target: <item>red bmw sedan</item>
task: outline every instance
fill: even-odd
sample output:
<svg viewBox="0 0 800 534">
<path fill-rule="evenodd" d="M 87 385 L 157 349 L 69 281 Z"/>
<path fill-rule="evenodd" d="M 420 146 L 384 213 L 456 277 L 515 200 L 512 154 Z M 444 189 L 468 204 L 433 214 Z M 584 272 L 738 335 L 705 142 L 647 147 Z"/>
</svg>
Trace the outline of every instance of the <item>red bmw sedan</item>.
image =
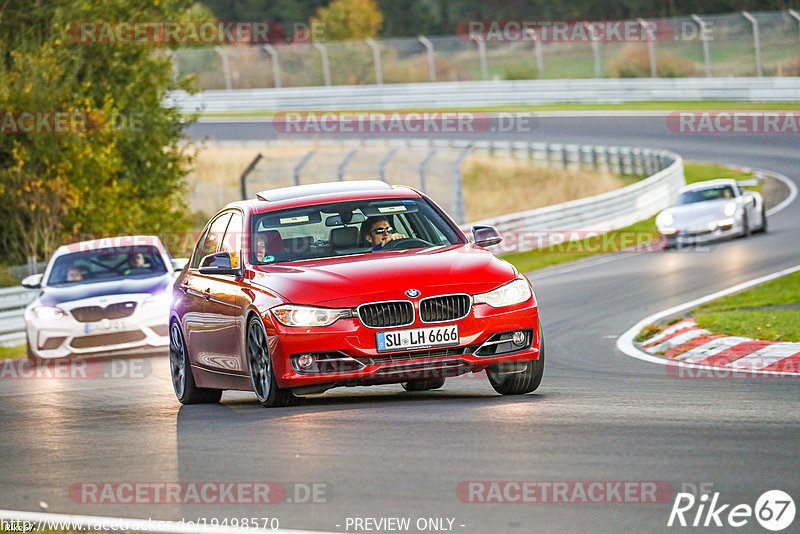
<svg viewBox="0 0 800 534">
<path fill-rule="evenodd" d="M 447 378 L 486 370 L 490 385 L 500 394 L 526 394 L 540 385 L 544 368 L 544 346 L 534 291 L 525 276 L 484 248 L 501 242 L 498 232 L 490 227 L 473 227 L 473 243 L 433 201 L 416 190 L 373 180 L 309 185 L 263 191 L 256 199 L 230 203 L 212 218 L 199 238 L 192 256 L 174 284 L 170 323 L 170 362 L 175 393 L 182 404 L 219 402 L 223 390 L 251 390 L 265 407 L 292 405 L 302 396 L 321 393 L 333 387 L 397 383 L 411 391 L 441 388 Z"/>
</svg>

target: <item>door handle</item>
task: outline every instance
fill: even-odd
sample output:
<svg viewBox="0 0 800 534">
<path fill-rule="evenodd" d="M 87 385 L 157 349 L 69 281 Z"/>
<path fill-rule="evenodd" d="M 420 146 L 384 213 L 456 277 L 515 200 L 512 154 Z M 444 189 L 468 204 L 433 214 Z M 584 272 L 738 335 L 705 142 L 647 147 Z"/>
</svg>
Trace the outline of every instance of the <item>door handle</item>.
<svg viewBox="0 0 800 534">
<path fill-rule="evenodd" d="M 211 296 L 211 292 L 209 287 L 208 289 L 204 290 L 202 294 L 206 300 L 210 300 Z"/>
<path fill-rule="evenodd" d="M 181 284 L 179 287 L 179 288 L 183 293 L 187 293 L 189 288 L 188 289 L 188 285 L 184 284 Z"/>
</svg>

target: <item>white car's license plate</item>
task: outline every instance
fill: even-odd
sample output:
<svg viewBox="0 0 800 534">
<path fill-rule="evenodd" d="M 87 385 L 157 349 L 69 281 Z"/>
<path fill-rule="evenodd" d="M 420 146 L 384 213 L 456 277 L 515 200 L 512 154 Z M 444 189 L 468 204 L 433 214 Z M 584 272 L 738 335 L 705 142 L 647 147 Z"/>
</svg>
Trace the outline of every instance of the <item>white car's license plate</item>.
<svg viewBox="0 0 800 534">
<path fill-rule="evenodd" d="M 85 333 L 93 333 L 115 331 L 124 330 L 126 327 L 124 320 L 114 320 L 104 319 L 100 321 L 91 323 L 85 323 L 84 329 Z"/>
<path fill-rule="evenodd" d="M 377 350 L 381 352 L 425 348 L 437 346 L 459 345 L 459 334 L 457 325 L 446 325 L 448 326 L 431 327 L 381 332 L 377 333 Z"/>
</svg>

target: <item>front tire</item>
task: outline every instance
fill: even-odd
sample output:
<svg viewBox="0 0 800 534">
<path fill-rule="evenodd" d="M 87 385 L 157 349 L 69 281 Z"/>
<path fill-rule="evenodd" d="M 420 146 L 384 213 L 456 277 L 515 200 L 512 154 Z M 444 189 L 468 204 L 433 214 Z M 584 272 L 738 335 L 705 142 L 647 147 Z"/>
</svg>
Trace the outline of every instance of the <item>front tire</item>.
<svg viewBox="0 0 800 534">
<path fill-rule="evenodd" d="M 422 391 L 442 388 L 445 383 L 445 379 L 432 379 L 412 380 L 401 384 L 406 391 Z"/>
<path fill-rule="evenodd" d="M 246 343 L 246 349 L 250 372 L 251 384 L 258 400 L 265 407 L 278 407 L 294 405 L 299 403 L 300 399 L 287 389 L 279 388 L 275 378 L 271 358 L 267 344 L 266 335 L 262 321 L 259 317 L 255 316 L 250 319 L 248 325 Z"/>
<path fill-rule="evenodd" d="M 491 369 L 487 369 L 487 374 L 490 384 L 496 392 L 505 395 L 519 395 L 529 393 L 535 391 L 540 385 L 543 375 L 545 360 L 545 349 L 544 336 L 539 324 L 540 344 L 539 359 L 526 362 L 526 366 L 523 371 L 511 374 L 501 374 L 492 372 Z"/>
<path fill-rule="evenodd" d="M 220 401 L 222 394 L 222 389 L 204 388 L 197 387 L 193 375 L 183 334 L 177 321 L 172 321 L 170 328 L 170 366 L 173 385 L 176 396 L 181 404 L 187 405 L 189 404 L 216 403 Z"/>
<path fill-rule="evenodd" d="M 766 210 L 763 204 L 762 203 L 761 213 L 762 221 L 762 225 L 759 231 L 762 233 L 767 233 L 768 229 L 767 217 Z"/>
<path fill-rule="evenodd" d="M 742 237 L 750 237 L 750 236 L 752 232 L 750 225 L 748 216 L 746 212 L 745 212 L 743 216 L 743 226 Z"/>
</svg>

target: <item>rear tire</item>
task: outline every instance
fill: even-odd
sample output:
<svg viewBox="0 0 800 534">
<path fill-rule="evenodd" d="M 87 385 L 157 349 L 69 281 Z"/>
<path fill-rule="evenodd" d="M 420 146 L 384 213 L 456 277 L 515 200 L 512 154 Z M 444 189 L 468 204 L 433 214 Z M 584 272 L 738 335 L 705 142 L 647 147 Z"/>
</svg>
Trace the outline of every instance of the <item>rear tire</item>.
<svg viewBox="0 0 800 534">
<path fill-rule="evenodd" d="M 442 388 L 445 383 L 445 379 L 441 379 L 435 379 L 413 380 L 402 383 L 402 387 L 407 391 L 422 391 Z"/>
<path fill-rule="evenodd" d="M 749 219 L 746 212 L 745 212 L 743 216 L 743 230 L 742 237 L 750 237 L 752 232 L 749 221 Z"/>
<path fill-rule="evenodd" d="M 179 402 L 185 405 L 207 403 L 218 403 L 222 395 L 222 389 L 204 388 L 197 387 L 193 375 L 183 335 L 178 322 L 174 320 L 170 326 L 170 365 L 173 387 Z"/>
<path fill-rule="evenodd" d="M 540 343 L 539 359 L 526 362 L 526 367 L 523 371 L 511 374 L 502 374 L 492 373 L 491 368 L 487 370 L 487 374 L 490 384 L 496 392 L 505 395 L 517 395 L 529 393 L 535 391 L 540 385 L 543 375 L 545 360 L 545 346 L 543 333 L 539 323 Z"/>
<path fill-rule="evenodd" d="M 762 219 L 762 225 L 759 231 L 759 232 L 763 233 L 767 233 L 768 229 L 767 216 L 765 207 L 762 203 L 761 213 Z"/>
<path fill-rule="evenodd" d="M 266 335 L 262 321 L 259 317 L 253 316 L 248 323 L 246 342 L 245 348 L 250 371 L 251 384 L 258 400 L 265 407 L 279 407 L 295 405 L 300 402 L 300 398 L 295 396 L 291 390 L 279 388 L 275 378 L 271 358 L 267 344 Z"/>
</svg>

